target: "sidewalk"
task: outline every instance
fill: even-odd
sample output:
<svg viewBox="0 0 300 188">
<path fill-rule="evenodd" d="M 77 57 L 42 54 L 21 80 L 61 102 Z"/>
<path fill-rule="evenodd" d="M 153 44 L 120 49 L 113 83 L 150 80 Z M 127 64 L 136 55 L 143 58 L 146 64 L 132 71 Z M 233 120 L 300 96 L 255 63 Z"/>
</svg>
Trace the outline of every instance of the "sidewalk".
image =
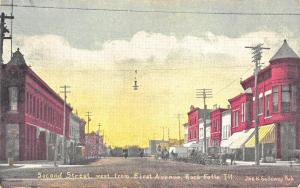
<svg viewBox="0 0 300 188">
<path fill-rule="evenodd" d="M 13 166 L 9 166 L 8 163 L 0 163 L 0 169 L 20 168 L 55 168 L 54 163 L 53 161 L 16 161 Z M 57 161 L 57 167 L 67 167 L 84 166 L 82 165 L 63 165 L 63 161 Z"/>
<path fill-rule="evenodd" d="M 300 163 L 295 161 L 277 161 L 274 163 L 264 163 L 260 162 L 260 165 L 263 166 L 295 166 L 300 167 Z M 246 165 L 248 166 L 255 165 L 255 161 L 234 161 L 235 165 Z M 230 166 L 230 159 L 227 159 L 226 163 L 227 162 Z"/>
</svg>

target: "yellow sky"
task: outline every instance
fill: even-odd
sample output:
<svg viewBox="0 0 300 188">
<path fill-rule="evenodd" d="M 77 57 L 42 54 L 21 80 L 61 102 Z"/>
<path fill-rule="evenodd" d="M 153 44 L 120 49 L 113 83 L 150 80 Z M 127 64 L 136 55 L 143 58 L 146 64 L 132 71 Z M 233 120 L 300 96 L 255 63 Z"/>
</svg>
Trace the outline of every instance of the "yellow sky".
<svg viewBox="0 0 300 188">
<path fill-rule="evenodd" d="M 105 66 L 83 68 L 83 70 L 63 68 L 57 67 L 51 70 L 51 66 L 45 67 L 31 67 L 57 92 L 60 85 L 66 84 L 71 86 L 71 93 L 68 98 L 75 111 L 78 110 L 79 115 L 86 119 L 85 115 L 87 111 L 92 111 L 92 118 L 90 130 L 98 130 L 98 122 L 103 125 L 105 137 L 105 141 L 113 146 L 118 145 L 122 146 L 127 145 L 139 145 L 146 146 L 149 139 L 161 139 L 163 135 L 162 127 L 165 127 L 165 139 L 168 138 L 167 131 L 168 127 L 170 138 L 178 138 L 178 120 L 176 114 L 181 113 L 181 125 L 187 121 L 187 112 L 191 104 L 198 106 L 204 105 L 201 100 L 195 98 L 195 88 L 211 88 L 217 92 L 230 82 L 234 81 L 230 88 L 220 92 L 212 99 L 207 100 L 209 107 L 216 103 L 226 108 L 228 97 L 233 96 L 240 91 L 239 80 L 240 72 L 244 72 L 251 73 L 248 67 L 241 67 L 233 68 L 232 74 L 225 74 L 229 70 L 222 67 L 199 66 L 196 64 L 192 64 L 185 68 L 179 65 L 164 67 L 160 70 L 158 66 L 153 70 L 139 66 L 134 66 L 133 70 L 129 65 L 123 65 L 117 68 L 104 70 Z M 137 78 L 140 88 L 137 92 L 132 89 L 135 68 L 138 70 Z M 183 138 L 183 126 L 180 131 Z"/>
</svg>

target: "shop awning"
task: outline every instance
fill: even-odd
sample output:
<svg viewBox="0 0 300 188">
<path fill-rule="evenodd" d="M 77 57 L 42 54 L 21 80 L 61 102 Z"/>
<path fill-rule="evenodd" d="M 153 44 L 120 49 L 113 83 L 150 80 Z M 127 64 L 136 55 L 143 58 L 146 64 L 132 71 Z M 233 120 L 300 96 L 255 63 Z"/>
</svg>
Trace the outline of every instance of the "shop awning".
<svg viewBox="0 0 300 188">
<path fill-rule="evenodd" d="M 275 125 L 273 124 L 268 124 L 270 125 L 266 125 L 259 127 L 259 143 L 265 144 L 270 143 L 274 143 L 275 141 Z M 255 135 L 253 135 L 250 139 L 245 145 L 245 147 L 250 148 L 256 147 L 255 146 Z"/>
<path fill-rule="evenodd" d="M 229 146 L 230 149 L 238 149 L 243 147 L 244 145 L 250 138 L 253 134 L 255 129 L 253 128 L 250 129 L 242 132 L 241 133 L 238 138 L 235 139 Z"/>
<path fill-rule="evenodd" d="M 220 146 L 221 147 L 222 147 L 224 148 L 229 147 L 229 140 L 228 139 L 226 140 L 222 140 Z"/>
<path fill-rule="evenodd" d="M 221 144 L 220 146 L 224 148 L 226 148 L 230 146 L 234 141 L 235 143 L 235 140 L 237 140 L 243 135 L 243 131 L 239 132 L 237 132 L 232 134 L 227 140 L 223 140 L 222 139 Z"/>
<path fill-rule="evenodd" d="M 196 141 L 192 141 L 192 142 L 185 143 L 184 142 L 183 147 L 191 147 L 191 145 L 196 144 Z"/>
</svg>

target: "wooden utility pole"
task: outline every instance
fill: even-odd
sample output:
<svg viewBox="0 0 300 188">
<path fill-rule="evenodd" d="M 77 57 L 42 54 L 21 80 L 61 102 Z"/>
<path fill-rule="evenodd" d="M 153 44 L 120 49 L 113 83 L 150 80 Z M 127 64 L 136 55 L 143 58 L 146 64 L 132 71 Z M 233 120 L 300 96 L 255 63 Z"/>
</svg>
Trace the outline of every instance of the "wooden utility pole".
<svg viewBox="0 0 300 188">
<path fill-rule="evenodd" d="M 207 151 L 206 133 L 206 114 L 207 110 L 206 99 L 208 98 L 212 98 L 212 89 L 207 89 L 203 88 L 205 89 L 197 89 L 196 92 L 196 98 L 201 98 L 203 99 L 204 109 L 203 115 L 204 129 L 203 127 L 204 131 L 204 141 L 203 139 L 204 147 L 204 153 L 208 152 Z"/>
<path fill-rule="evenodd" d="M 180 146 L 181 134 L 181 128 L 180 130 L 181 125 L 180 118 L 181 118 L 181 114 L 177 114 L 178 122 L 178 137 L 179 135 L 178 139 L 178 143 Z"/>
<path fill-rule="evenodd" d="M 89 133 L 89 124 L 91 120 L 91 118 L 89 118 L 93 115 L 91 113 L 93 112 L 88 112 L 90 111 L 86 112 L 86 115 L 88 119 L 87 121 L 88 127 L 87 125 L 88 128 L 87 133 Z"/>
<path fill-rule="evenodd" d="M 100 135 L 100 128 L 102 125 L 100 122 L 98 125 L 99 129 L 98 130 L 99 137 Z"/>
<path fill-rule="evenodd" d="M 70 93 L 70 91 L 66 90 L 70 88 L 71 87 L 66 85 L 59 87 L 64 90 L 59 93 L 63 93 L 64 95 L 64 114 L 63 119 L 64 117 L 63 128 L 63 145 L 62 149 L 63 155 L 64 163 L 65 165 L 67 161 L 66 160 L 66 118 L 67 120 L 66 113 L 66 107 L 67 101 L 66 103 L 67 97 L 67 93 Z"/>
<path fill-rule="evenodd" d="M 271 49 L 262 47 L 263 44 L 259 44 L 253 47 L 250 47 L 248 46 L 244 48 L 249 48 L 252 50 L 253 58 L 252 62 L 256 63 L 255 64 L 254 75 L 255 79 L 254 88 L 254 107 L 253 109 L 254 113 L 254 117 L 255 135 L 255 163 L 256 165 L 260 165 L 259 156 L 260 156 L 259 145 L 259 138 L 258 119 L 258 86 L 257 88 L 258 73 L 262 65 L 260 61 L 262 56 L 262 50 L 267 49 Z"/>
</svg>

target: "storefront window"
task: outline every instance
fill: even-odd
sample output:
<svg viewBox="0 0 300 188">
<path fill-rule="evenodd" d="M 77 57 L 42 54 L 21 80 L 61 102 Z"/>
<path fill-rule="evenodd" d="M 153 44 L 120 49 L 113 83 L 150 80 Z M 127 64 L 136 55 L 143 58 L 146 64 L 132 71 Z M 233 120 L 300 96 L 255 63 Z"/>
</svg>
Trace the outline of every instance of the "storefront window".
<svg viewBox="0 0 300 188">
<path fill-rule="evenodd" d="M 282 94 L 281 107 L 281 111 L 284 112 L 289 112 L 290 110 L 290 89 L 289 85 L 284 85 L 286 86 L 282 86 Z"/>
<path fill-rule="evenodd" d="M 275 113 L 273 112 L 278 112 L 278 87 L 273 87 L 273 91 L 272 106 L 272 112 Z"/>
<path fill-rule="evenodd" d="M 12 111 L 17 111 L 18 109 L 18 88 L 16 87 L 9 87 L 9 110 Z"/>
<path fill-rule="evenodd" d="M 296 85 L 293 85 L 291 89 L 292 89 L 292 111 L 295 112 L 297 111 L 297 89 Z"/>
</svg>

